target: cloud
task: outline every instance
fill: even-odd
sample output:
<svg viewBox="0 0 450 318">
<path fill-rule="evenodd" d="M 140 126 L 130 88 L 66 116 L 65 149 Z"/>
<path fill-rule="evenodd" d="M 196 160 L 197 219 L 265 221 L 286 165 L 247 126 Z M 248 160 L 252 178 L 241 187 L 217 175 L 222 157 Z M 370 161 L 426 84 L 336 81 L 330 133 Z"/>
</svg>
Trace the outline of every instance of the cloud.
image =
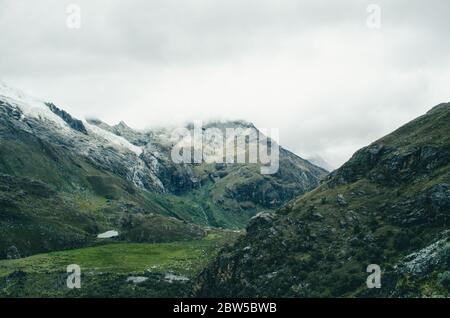
<svg viewBox="0 0 450 318">
<path fill-rule="evenodd" d="M 222 0 L 151 1 L 87 0 L 70 1 L 46 0 L 35 2 L 20 0 L 0 0 L 0 31 L 2 35 L 0 73 L 4 80 L 36 95 L 50 99 L 78 117 L 95 116 L 112 123 L 124 120 L 131 126 L 142 128 L 154 125 L 177 124 L 196 119 L 243 119 L 254 122 L 258 127 L 280 127 L 281 144 L 304 157 L 319 155 L 334 166 L 342 164 L 355 151 L 424 112 L 433 105 L 449 100 L 448 84 L 450 79 L 450 45 L 447 39 L 450 21 L 446 15 L 450 10 L 450 1 L 432 0 L 433 5 L 426 5 L 421 1 L 377 1 L 381 9 L 382 27 L 376 31 L 366 27 L 368 1 Z M 73 2 L 81 5 L 82 29 L 72 31 L 66 27 L 66 6 Z"/>
</svg>

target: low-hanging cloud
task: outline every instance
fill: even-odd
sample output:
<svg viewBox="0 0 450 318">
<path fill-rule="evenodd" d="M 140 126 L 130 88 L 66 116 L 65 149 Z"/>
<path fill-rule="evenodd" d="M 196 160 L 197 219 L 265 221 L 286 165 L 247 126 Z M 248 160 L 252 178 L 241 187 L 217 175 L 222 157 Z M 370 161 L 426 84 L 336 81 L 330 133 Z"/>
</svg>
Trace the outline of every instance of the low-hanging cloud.
<svg viewBox="0 0 450 318">
<path fill-rule="evenodd" d="M 78 117 L 99 117 L 112 124 L 122 120 L 137 128 L 168 124 L 175 125 L 191 120 L 226 119 L 245 119 L 260 127 L 280 127 L 280 144 L 304 157 L 319 155 L 336 167 L 349 158 L 354 151 L 423 113 L 433 105 L 449 100 L 450 64 L 450 45 L 448 41 L 450 2 L 445 0 L 417 1 L 373 1 L 215 0 L 150 0 L 74 0 L 70 1 L 52 0 L 32 1 L 16 0 L 0 0 L 0 53 L 0 76 L 7 82 L 35 95 L 50 99 Z M 81 7 L 81 29 L 68 29 L 66 8 L 71 2 Z M 366 26 L 368 4 L 376 3 L 381 8 L 381 27 L 373 30 Z"/>
</svg>

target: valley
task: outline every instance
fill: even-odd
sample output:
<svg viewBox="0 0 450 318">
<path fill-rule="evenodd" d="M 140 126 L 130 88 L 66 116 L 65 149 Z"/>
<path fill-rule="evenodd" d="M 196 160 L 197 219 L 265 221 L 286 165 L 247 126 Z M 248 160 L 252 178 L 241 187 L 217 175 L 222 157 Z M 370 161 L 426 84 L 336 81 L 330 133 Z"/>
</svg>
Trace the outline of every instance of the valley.
<svg viewBox="0 0 450 318">
<path fill-rule="evenodd" d="M 294 197 L 313 188 L 327 172 L 280 147 L 278 173 L 271 175 L 261 175 L 261 164 L 230 164 L 209 162 L 193 163 L 173 163 L 170 156 L 173 145 L 169 128 L 143 131 L 133 130 L 122 122 L 112 127 L 97 119 L 79 120 L 52 103 L 42 101 L 1 83 L 0 93 L 0 297 L 166 297 L 193 296 L 194 279 L 220 249 L 234 241 L 242 232 L 249 219 L 262 210 L 273 211 Z M 83 288 L 72 290 L 66 287 L 66 267 L 72 264 L 80 265 L 83 275 Z M 244 133 L 256 127 L 246 121 L 208 123 L 206 127 L 222 130 L 230 126 Z M 215 141 L 204 140 L 206 149 L 214 149 Z M 135 284 L 133 277 L 144 281 Z M 168 282 L 167 277 L 176 277 Z"/>
<path fill-rule="evenodd" d="M 331 173 L 279 146 L 279 168 L 275 174 L 261 174 L 261 163 L 186 162 L 176 163 L 170 160 L 174 142 L 169 128 L 134 130 L 122 122 L 112 127 L 98 119 L 79 120 L 52 103 L 39 100 L 1 83 L 0 91 L 0 297 L 449 297 L 450 275 L 450 103 L 437 105 L 425 114 L 356 152 L 344 165 Z M 241 131 L 245 140 L 248 130 L 258 130 L 253 124 L 243 121 L 210 122 L 204 127 L 222 131 L 228 127 Z M 366 288 L 367 268 L 372 263 L 382 270 L 381 288 Z M 80 267 L 82 288 L 68 289 L 66 267 L 73 264 Z M 212 154 L 217 144 L 213 138 L 202 137 L 205 149 Z M 187 125 L 183 131 L 192 132 L 192 125 Z M 223 142 L 234 146 L 234 139 Z"/>
<path fill-rule="evenodd" d="M 219 249 L 234 242 L 242 234 L 238 231 L 212 230 L 203 239 L 168 243 L 124 243 L 111 241 L 90 247 L 36 255 L 25 258 L 9 260 L 0 260 L 0 297 L 134 297 L 192 297 L 192 284 L 199 272 L 216 256 Z M 66 271 L 67 265 L 75 264 L 81 267 L 81 288 L 68 289 L 67 284 L 68 275 Z"/>
</svg>

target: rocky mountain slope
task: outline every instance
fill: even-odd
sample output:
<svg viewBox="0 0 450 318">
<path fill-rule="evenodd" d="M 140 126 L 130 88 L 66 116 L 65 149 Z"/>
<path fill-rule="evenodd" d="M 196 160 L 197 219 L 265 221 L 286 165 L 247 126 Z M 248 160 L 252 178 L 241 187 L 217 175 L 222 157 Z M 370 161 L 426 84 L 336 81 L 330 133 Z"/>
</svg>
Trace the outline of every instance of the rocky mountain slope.
<svg viewBox="0 0 450 318">
<path fill-rule="evenodd" d="M 355 153 L 349 161 L 329 175 L 320 186 L 273 213 L 262 213 L 253 218 L 247 228 L 247 234 L 233 246 L 222 251 L 220 255 L 198 278 L 197 295 L 211 297 L 289 297 L 372 296 L 403 297 L 450 296 L 450 124 L 450 104 L 442 104 L 435 107 L 426 114 L 403 126 L 394 132 Z M 367 289 L 366 280 L 369 275 L 366 271 L 368 264 L 378 264 L 382 270 L 381 288 Z"/>
<path fill-rule="evenodd" d="M 89 120 L 88 122 L 99 127 L 124 138 L 134 145 L 138 145 L 143 149 L 143 153 L 140 157 L 145 163 L 155 165 L 155 176 L 160 180 L 163 191 L 176 195 L 187 201 L 193 201 L 199 204 L 199 208 L 203 213 L 204 220 L 195 219 L 195 222 L 205 225 L 240 228 L 254 215 L 261 210 L 270 209 L 275 209 L 298 195 L 307 191 L 318 185 L 320 179 L 326 175 L 326 171 L 280 147 L 279 169 L 277 173 L 265 175 L 261 174 L 261 164 L 241 164 L 209 163 L 205 162 L 190 164 L 174 164 L 171 157 L 171 151 L 175 142 L 171 134 L 171 130 L 165 128 L 143 131 L 137 131 L 130 128 L 123 122 L 115 126 L 110 126 L 98 120 Z M 232 128 L 240 130 L 243 134 L 247 134 L 249 130 L 258 131 L 251 123 L 241 121 L 227 122 L 211 122 L 204 125 L 202 129 L 215 128 L 225 133 L 226 128 Z M 201 141 L 205 153 L 219 152 L 213 140 L 204 137 Z M 192 125 L 187 125 L 186 129 L 193 130 Z M 235 141 L 225 140 L 224 145 Z"/>
<path fill-rule="evenodd" d="M 240 228 L 261 209 L 275 209 L 294 197 L 316 186 L 327 172 L 283 149 L 280 150 L 280 169 L 276 175 L 260 175 L 258 165 L 248 164 L 175 164 L 170 159 L 170 150 L 173 145 L 168 130 L 141 131 L 133 130 L 123 123 L 112 127 L 98 120 L 78 120 L 52 103 L 42 101 L 0 83 L 0 258 L 32 255 L 37 252 L 76 247 L 98 243 L 97 234 L 113 229 L 119 232 L 119 240 L 138 242 L 160 242 L 200 238 L 205 235 L 204 226 Z M 250 125 L 236 121 L 236 125 Z"/>
</svg>

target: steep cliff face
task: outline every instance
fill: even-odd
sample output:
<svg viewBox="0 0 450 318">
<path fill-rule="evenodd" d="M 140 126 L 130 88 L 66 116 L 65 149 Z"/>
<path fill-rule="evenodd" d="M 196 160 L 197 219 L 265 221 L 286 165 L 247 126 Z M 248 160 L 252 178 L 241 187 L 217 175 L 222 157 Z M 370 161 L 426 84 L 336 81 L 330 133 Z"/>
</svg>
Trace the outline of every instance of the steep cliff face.
<svg viewBox="0 0 450 318">
<path fill-rule="evenodd" d="M 449 296 L 449 288 L 450 248 L 448 243 L 450 223 L 450 104 L 441 104 L 422 116 L 400 128 L 391 134 L 358 151 L 348 162 L 328 176 L 320 186 L 278 210 L 276 214 L 268 213 L 259 214 L 252 219 L 247 228 L 247 234 L 233 246 L 222 251 L 219 257 L 198 277 L 197 294 L 201 296 L 306 297 L 351 296 Z M 366 269 L 369 264 L 378 264 L 382 271 L 382 289 L 367 289 L 366 284 L 367 274 Z"/>
</svg>

